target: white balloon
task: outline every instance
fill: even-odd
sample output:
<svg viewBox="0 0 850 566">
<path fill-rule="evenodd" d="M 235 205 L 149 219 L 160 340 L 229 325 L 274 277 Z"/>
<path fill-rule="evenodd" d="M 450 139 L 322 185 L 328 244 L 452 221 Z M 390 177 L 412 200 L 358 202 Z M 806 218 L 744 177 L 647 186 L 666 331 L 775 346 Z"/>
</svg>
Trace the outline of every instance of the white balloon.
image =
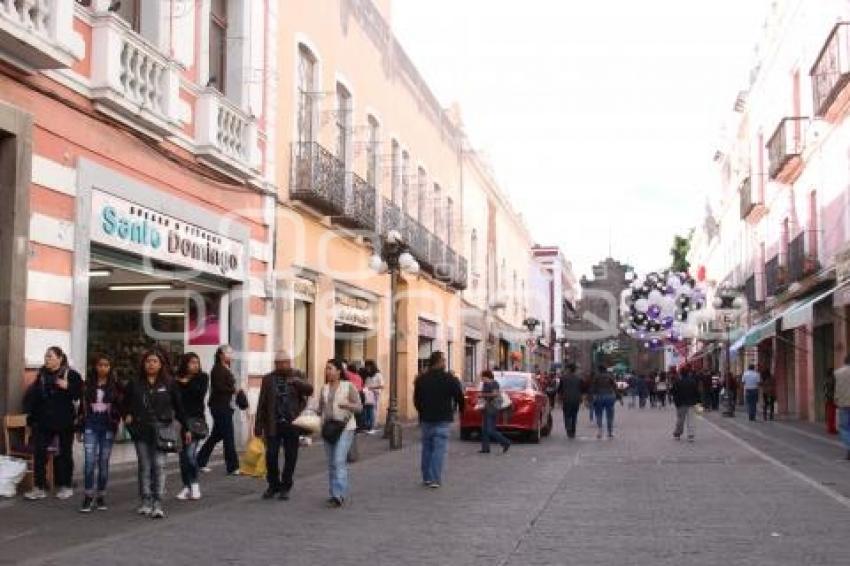
<svg viewBox="0 0 850 566">
<path fill-rule="evenodd" d="M 677 275 L 673 274 L 672 274 L 668 277 L 667 282 L 668 286 L 672 287 L 674 290 L 679 288 L 681 285 L 681 281 Z"/>
<path fill-rule="evenodd" d="M 641 298 L 635 302 L 635 307 L 637 311 L 642 313 L 646 313 L 649 307 L 649 302 L 646 298 Z"/>
<path fill-rule="evenodd" d="M 663 296 L 661 292 L 657 290 L 654 290 L 649 293 L 648 298 L 651 304 L 660 305 L 663 299 Z"/>
</svg>

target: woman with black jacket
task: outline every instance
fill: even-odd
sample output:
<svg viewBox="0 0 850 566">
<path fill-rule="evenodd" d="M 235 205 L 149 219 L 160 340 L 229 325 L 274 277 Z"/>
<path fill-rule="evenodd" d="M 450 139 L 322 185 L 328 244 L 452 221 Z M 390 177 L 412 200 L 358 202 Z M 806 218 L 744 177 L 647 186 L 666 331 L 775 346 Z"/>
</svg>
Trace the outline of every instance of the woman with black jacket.
<svg viewBox="0 0 850 566">
<path fill-rule="evenodd" d="M 85 493 L 80 512 L 88 513 L 95 509 L 106 510 L 105 493 L 108 480 L 110 455 L 120 419 L 119 407 L 120 397 L 119 389 L 111 361 L 106 355 L 97 354 L 92 357 L 92 362 L 86 378 L 85 385 L 79 409 L 79 439 L 83 441 L 85 449 Z M 95 468 L 97 468 L 97 477 L 95 483 Z"/>
<path fill-rule="evenodd" d="M 213 427 L 212 432 L 198 452 L 198 467 L 205 472 L 211 471 L 207 466 L 213 450 L 219 442 L 223 442 L 226 473 L 230 475 L 239 475 L 239 460 L 235 445 L 235 434 L 233 422 L 233 410 L 232 403 L 237 391 L 236 379 L 231 369 L 231 365 L 234 353 L 232 348 L 227 345 L 221 345 L 216 351 L 210 377 L 210 392 L 208 404 L 213 421 Z"/>
<path fill-rule="evenodd" d="M 197 454 L 199 442 L 208 435 L 206 422 L 204 402 L 209 386 L 209 376 L 201 370 L 201 364 L 200 359 L 196 353 L 190 352 L 182 355 L 176 374 L 176 383 L 191 434 L 191 441 L 184 444 L 183 448 L 180 453 L 180 460 L 181 478 L 184 486 L 177 496 L 179 500 L 197 500 L 201 498 L 201 494 L 198 481 L 199 471 L 197 460 Z"/>
<path fill-rule="evenodd" d="M 165 489 L 166 472 L 165 468 L 167 452 L 179 450 L 179 442 L 174 431 L 175 420 L 181 425 L 183 441 L 187 443 L 191 442 L 191 436 L 188 432 L 181 398 L 173 379 L 167 359 L 158 350 L 149 350 L 142 355 L 139 378 L 129 383 L 125 398 L 125 422 L 134 441 L 137 454 L 139 489 L 141 504 L 137 511 L 141 515 L 157 518 L 165 518 L 162 500 Z"/>
<path fill-rule="evenodd" d="M 29 500 L 37 500 L 46 498 L 46 474 L 47 452 L 54 440 L 58 438 L 58 451 L 54 458 L 55 486 L 57 487 L 56 498 L 67 499 L 73 496 L 72 482 L 73 468 L 73 448 L 75 413 L 74 403 L 81 398 L 82 380 L 78 372 L 70 368 L 67 357 L 60 347 L 52 346 L 45 353 L 44 364 L 38 371 L 36 379 L 26 392 L 24 399 L 24 409 L 28 416 L 27 420 L 32 432 L 34 451 L 34 488 L 23 496 Z"/>
</svg>

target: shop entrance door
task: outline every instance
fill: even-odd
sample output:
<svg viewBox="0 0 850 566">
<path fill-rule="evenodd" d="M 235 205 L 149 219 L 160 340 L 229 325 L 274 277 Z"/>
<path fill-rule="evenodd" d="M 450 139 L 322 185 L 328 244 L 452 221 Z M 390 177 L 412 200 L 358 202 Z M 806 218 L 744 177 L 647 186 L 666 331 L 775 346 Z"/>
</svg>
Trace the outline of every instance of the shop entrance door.
<svg viewBox="0 0 850 566">
<path fill-rule="evenodd" d="M 464 347 L 464 379 L 469 382 L 473 382 L 478 372 L 476 363 L 477 359 L 477 342 L 466 337 Z"/>
<path fill-rule="evenodd" d="M 787 412 L 792 415 L 796 415 L 798 412 L 796 388 L 796 370 L 795 366 L 796 358 L 794 335 L 793 331 L 782 332 L 780 341 L 782 350 L 782 357 L 781 359 L 784 363 L 785 380 L 784 384 L 787 403 Z"/>
<path fill-rule="evenodd" d="M 824 422 L 825 418 L 825 408 L 824 385 L 827 372 L 833 368 L 834 352 L 834 326 L 830 324 L 815 327 L 813 335 L 814 351 L 814 391 L 813 393 L 815 409 L 815 417 L 818 422 Z"/>
</svg>

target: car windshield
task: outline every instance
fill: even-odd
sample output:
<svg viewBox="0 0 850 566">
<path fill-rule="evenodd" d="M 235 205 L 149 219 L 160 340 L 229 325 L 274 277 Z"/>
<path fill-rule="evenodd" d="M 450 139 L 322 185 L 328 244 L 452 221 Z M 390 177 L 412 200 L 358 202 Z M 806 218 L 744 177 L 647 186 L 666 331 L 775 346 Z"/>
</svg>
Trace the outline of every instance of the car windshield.
<svg viewBox="0 0 850 566">
<path fill-rule="evenodd" d="M 496 380 L 499 384 L 501 390 L 508 391 L 521 391 L 527 389 L 527 378 L 522 376 L 512 376 L 499 376 Z"/>
</svg>

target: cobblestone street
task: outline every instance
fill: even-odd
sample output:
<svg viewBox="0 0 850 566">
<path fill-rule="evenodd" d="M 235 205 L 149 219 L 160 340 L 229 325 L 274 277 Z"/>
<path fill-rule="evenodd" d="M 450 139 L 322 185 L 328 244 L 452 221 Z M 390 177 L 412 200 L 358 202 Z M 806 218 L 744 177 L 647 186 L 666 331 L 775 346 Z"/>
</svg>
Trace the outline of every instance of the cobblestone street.
<svg viewBox="0 0 850 566">
<path fill-rule="evenodd" d="M 444 488 L 436 492 L 420 487 L 417 476 L 417 449 L 409 431 L 405 450 L 388 454 L 378 439 L 365 439 L 363 460 L 352 467 L 353 495 L 349 506 L 339 512 L 323 508 L 326 483 L 320 446 L 305 450 L 294 498 L 288 502 L 260 501 L 261 482 L 247 478 L 221 478 L 220 468 L 206 478 L 205 500 L 195 505 L 169 502 L 170 518 L 157 523 L 132 516 L 134 484 L 125 481 L 113 495 L 113 509 L 87 518 L 76 514 L 77 501 L 30 505 L 17 501 L 2 508 L 2 563 L 63 564 L 110 563 L 120 554 L 122 564 L 356 564 L 389 565 L 542 564 L 703 564 L 840 565 L 850 553 L 849 463 L 841 461 L 841 448 L 811 439 L 802 445 L 753 446 L 759 435 L 787 434 L 787 424 L 730 422 L 714 416 L 699 420 L 695 444 L 674 441 L 671 436 L 673 410 L 618 410 L 620 419 L 615 440 L 597 441 L 584 411 L 577 442 L 568 443 L 559 422 L 552 437 L 539 446 L 518 444 L 506 454 L 479 455 L 477 443 L 452 442 Z M 806 452 L 807 446 L 830 455 Z M 168 484 L 174 491 L 174 474 Z"/>
</svg>

